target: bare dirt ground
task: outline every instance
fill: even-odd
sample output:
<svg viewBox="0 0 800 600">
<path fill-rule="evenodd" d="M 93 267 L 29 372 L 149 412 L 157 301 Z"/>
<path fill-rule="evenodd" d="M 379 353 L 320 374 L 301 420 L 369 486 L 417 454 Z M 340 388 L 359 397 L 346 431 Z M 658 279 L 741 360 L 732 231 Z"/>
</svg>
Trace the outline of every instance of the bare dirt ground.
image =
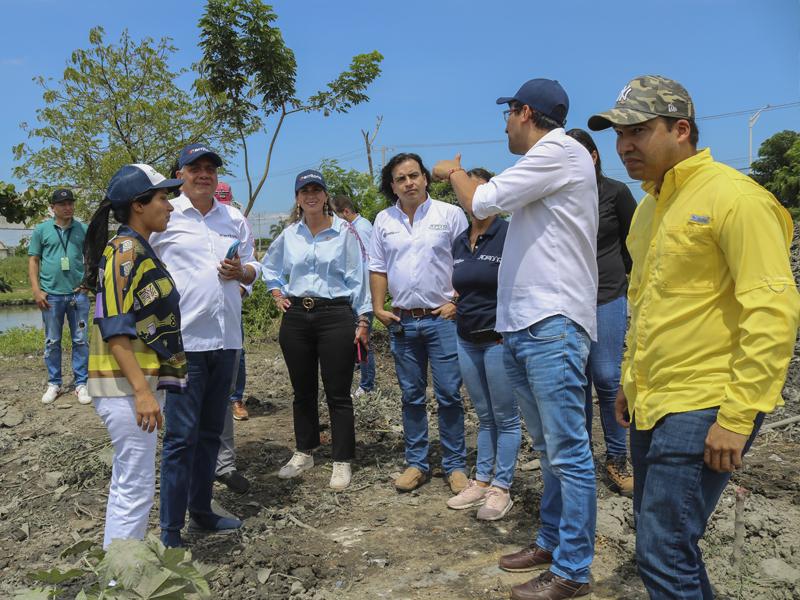
<svg viewBox="0 0 800 600">
<path fill-rule="evenodd" d="M 495 566 L 498 556 L 527 544 L 536 528 L 542 487 L 539 471 L 518 471 L 512 491 L 514 507 L 504 520 L 494 523 L 477 522 L 472 511 L 449 511 L 444 504 L 450 493 L 439 476 L 414 493 L 399 496 L 392 487 L 392 474 L 403 469 L 399 395 L 385 337 L 377 339 L 379 393 L 356 403 L 358 455 L 351 487 L 341 494 L 329 490 L 330 456 L 327 444 L 316 454 L 317 466 L 298 480 L 280 481 L 275 474 L 292 453 L 291 389 L 280 352 L 273 339 L 249 347 L 247 391 L 251 420 L 236 424 L 239 469 L 253 482 L 251 492 L 241 497 L 215 486 L 216 501 L 246 521 L 243 531 L 234 535 L 192 540 L 193 555 L 218 569 L 211 582 L 215 598 L 324 600 L 337 599 L 487 599 L 508 597 L 509 586 L 528 579 L 529 575 L 504 573 Z M 39 568 L 70 567 L 70 559 L 58 559 L 62 550 L 81 538 L 101 542 L 111 454 L 107 433 L 91 406 L 80 406 L 72 393 L 45 407 L 39 401 L 45 375 L 41 356 L 0 358 L 0 599 L 26 584 L 25 573 Z M 719 504 L 702 544 L 708 569 L 719 598 L 800 600 L 800 423 L 762 433 Z M 602 477 L 598 477 L 598 520 L 593 599 L 635 599 L 647 597 L 635 572 L 631 501 L 611 493 Z M 768 417 L 766 424 L 800 413 L 800 351 L 797 347 L 784 393 L 787 404 Z M 743 518 L 745 541 L 739 566 L 733 566 L 735 486 L 748 490 Z M 467 401 L 468 458 L 473 465 L 477 421 Z M 439 463 L 435 417 L 432 413 L 433 466 Z M 602 458 L 602 435 L 595 420 L 596 457 Z M 520 463 L 531 458 L 529 445 L 522 447 Z M 151 530 L 156 531 L 157 511 L 151 513 Z M 795 273 L 800 268 L 795 247 Z"/>
<path fill-rule="evenodd" d="M 299 480 L 281 481 L 275 473 L 292 452 L 291 391 L 282 358 L 274 339 L 252 346 L 248 355 L 248 405 L 253 418 L 236 424 L 239 468 L 253 483 L 250 493 L 240 496 L 215 486 L 215 497 L 222 506 L 246 520 L 241 534 L 193 540 L 193 555 L 218 569 L 211 584 L 216 598 L 375 599 L 483 599 L 507 597 L 509 587 L 530 575 L 504 573 L 495 566 L 499 555 L 527 544 L 537 524 L 541 484 L 539 471 L 518 471 L 512 494 L 515 506 L 505 519 L 496 523 L 477 522 L 472 511 L 449 511 L 444 504 L 449 494 L 443 479 L 435 477 L 414 494 L 397 495 L 390 476 L 403 468 L 399 397 L 385 339 L 377 338 L 380 393 L 357 403 L 358 456 L 350 489 L 336 494 L 326 486 L 331 472 L 328 445 L 316 454 L 317 466 Z M 0 598 L 25 585 L 25 573 L 38 568 L 67 567 L 72 559 L 58 559 L 60 552 L 79 538 L 101 541 L 111 455 L 106 431 L 91 407 L 80 406 L 71 393 L 44 407 L 38 400 L 43 376 L 41 356 L 0 358 L 0 412 L 10 407 L 21 412 L 21 424 L 0 428 Z M 800 475 L 796 466 L 800 444 L 800 424 L 761 434 L 736 482 L 749 490 L 745 511 L 746 541 L 740 569 L 731 565 L 734 531 L 734 486 L 730 485 L 712 520 L 703 545 L 711 578 L 721 598 L 800 599 Z M 598 480 L 598 524 L 593 598 L 645 598 L 633 561 L 634 535 L 630 500 L 613 494 L 601 476 Z M 788 389 L 787 405 L 769 418 L 772 422 L 798 411 L 798 389 Z M 476 421 L 471 406 L 467 412 L 469 460 L 474 463 Z M 151 526 L 155 531 L 158 510 L 152 510 Z M 434 443 L 433 465 L 438 464 L 438 444 Z M 522 450 L 521 462 L 530 458 L 529 447 Z"/>
</svg>

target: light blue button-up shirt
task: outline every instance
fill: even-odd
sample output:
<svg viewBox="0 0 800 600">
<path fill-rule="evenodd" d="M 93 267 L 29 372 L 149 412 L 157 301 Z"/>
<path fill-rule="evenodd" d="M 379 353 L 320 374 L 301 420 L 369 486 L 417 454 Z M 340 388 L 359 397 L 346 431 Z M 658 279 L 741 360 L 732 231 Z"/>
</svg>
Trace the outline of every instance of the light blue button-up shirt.
<svg viewBox="0 0 800 600">
<path fill-rule="evenodd" d="M 286 228 L 272 243 L 262 262 L 262 277 L 270 290 L 279 289 L 285 296 L 296 297 L 311 296 L 325 298 L 348 297 L 355 313 L 361 315 L 371 310 L 371 299 L 366 261 L 357 234 L 350 224 L 334 215 L 332 225 L 313 236 L 302 219 Z"/>
</svg>

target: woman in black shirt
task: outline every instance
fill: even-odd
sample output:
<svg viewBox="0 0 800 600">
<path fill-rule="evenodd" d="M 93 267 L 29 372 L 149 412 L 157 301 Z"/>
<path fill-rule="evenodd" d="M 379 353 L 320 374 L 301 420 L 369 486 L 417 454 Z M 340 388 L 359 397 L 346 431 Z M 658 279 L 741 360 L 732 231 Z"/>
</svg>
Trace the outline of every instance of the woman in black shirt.
<svg viewBox="0 0 800 600">
<path fill-rule="evenodd" d="M 626 431 L 614 419 L 614 405 L 620 381 L 620 371 L 627 320 L 627 276 L 631 268 L 631 261 L 625 243 L 636 203 L 629 189 L 621 182 L 605 177 L 601 171 L 601 161 L 595 142 L 585 130 L 573 129 L 566 133 L 581 143 L 590 153 L 595 163 L 599 197 L 599 224 L 597 246 L 598 280 L 597 318 L 598 340 L 592 343 L 587 364 L 586 409 L 586 421 L 590 442 L 592 437 L 592 383 L 596 389 L 606 447 L 606 473 L 613 486 L 623 495 L 631 495 L 633 490 L 633 478 L 628 467 Z"/>
<path fill-rule="evenodd" d="M 447 502 L 448 507 L 459 510 L 479 506 L 477 518 L 483 520 L 498 520 L 507 514 L 513 504 L 509 492 L 513 477 L 521 435 L 519 409 L 505 370 L 502 336 L 494 330 L 497 306 L 497 279 L 508 223 L 493 216 L 483 220 L 473 219 L 471 224 L 453 243 L 454 264 L 452 282 L 458 296 L 456 321 L 458 336 L 458 355 L 461 374 L 479 419 L 477 447 L 476 478 L 469 480 L 467 487 Z M 486 183 L 492 175 L 482 169 L 473 169 L 467 174 L 480 183 Z"/>
</svg>

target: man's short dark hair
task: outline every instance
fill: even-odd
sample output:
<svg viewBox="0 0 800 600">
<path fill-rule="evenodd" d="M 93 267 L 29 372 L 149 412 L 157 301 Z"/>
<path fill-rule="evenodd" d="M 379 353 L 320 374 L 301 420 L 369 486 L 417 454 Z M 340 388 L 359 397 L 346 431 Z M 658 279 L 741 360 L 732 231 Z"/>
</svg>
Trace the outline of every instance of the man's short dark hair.
<svg viewBox="0 0 800 600">
<path fill-rule="evenodd" d="M 531 120 L 536 128 L 545 131 L 551 131 L 557 128 L 564 127 L 565 123 L 559 123 L 530 106 L 514 101 L 509 104 L 509 108 L 516 111 L 521 110 L 522 106 L 527 106 L 531 112 L 532 115 Z"/>
<path fill-rule="evenodd" d="M 494 174 L 487 170 L 481 167 L 477 167 L 467 171 L 468 176 L 476 177 L 488 182 L 494 175 Z"/>
<path fill-rule="evenodd" d="M 356 208 L 351 198 L 346 195 L 340 194 L 331 198 L 331 203 L 333 208 L 335 212 L 340 212 L 346 209 L 350 210 L 353 212 L 357 212 Z"/>
<path fill-rule="evenodd" d="M 538 129 L 546 131 L 550 131 L 565 126 L 562 124 L 557 122 L 551 118 L 544 115 L 534 109 L 531 109 L 532 113 L 532 119 L 534 126 Z"/>
<path fill-rule="evenodd" d="M 431 175 L 429 171 L 425 166 L 420 156 L 414 153 L 400 153 L 391 158 L 381 171 L 381 178 L 380 191 L 390 202 L 395 203 L 398 199 L 392 188 L 393 179 L 392 174 L 393 169 L 403 162 L 410 160 L 417 162 L 426 180 L 426 192 L 428 191 L 431 179 Z"/>
<path fill-rule="evenodd" d="M 671 131 L 676 123 L 680 120 L 687 120 L 690 126 L 690 136 L 689 140 L 692 147 L 696 148 L 699 141 L 699 130 L 694 119 L 690 119 L 682 117 L 666 117 L 662 116 L 661 118 L 665 121 L 668 131 Z"/>
</svg>

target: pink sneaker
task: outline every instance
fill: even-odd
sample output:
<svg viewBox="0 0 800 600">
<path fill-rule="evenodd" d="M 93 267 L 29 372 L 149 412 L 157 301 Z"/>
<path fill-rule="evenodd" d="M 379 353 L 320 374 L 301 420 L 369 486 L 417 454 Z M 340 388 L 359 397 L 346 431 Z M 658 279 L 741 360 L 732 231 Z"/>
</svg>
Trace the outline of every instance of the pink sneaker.
<svg viewBox="0 0 800 600">
<path fill-rule="evenodd" d="M 501 489 L 492 486 L 486 489 L 484 496 L 485 501 L 483 505 L 477 512 L 477 519 L 481 520 L 494 521 L 503 518 L 513 506 L 513 502 L 510 497 L 510 493 Z"/>
<path fill-rule="evenodd" d="M 484 496 L 490 488 L 479 486 L 475 480 L 469 479 L 465 488 L 456 495 L 450 498 L 447 502 L 448 507 L 455 510 L 462 510 L 481 505 L 484 501 Z"/>
</svg>

